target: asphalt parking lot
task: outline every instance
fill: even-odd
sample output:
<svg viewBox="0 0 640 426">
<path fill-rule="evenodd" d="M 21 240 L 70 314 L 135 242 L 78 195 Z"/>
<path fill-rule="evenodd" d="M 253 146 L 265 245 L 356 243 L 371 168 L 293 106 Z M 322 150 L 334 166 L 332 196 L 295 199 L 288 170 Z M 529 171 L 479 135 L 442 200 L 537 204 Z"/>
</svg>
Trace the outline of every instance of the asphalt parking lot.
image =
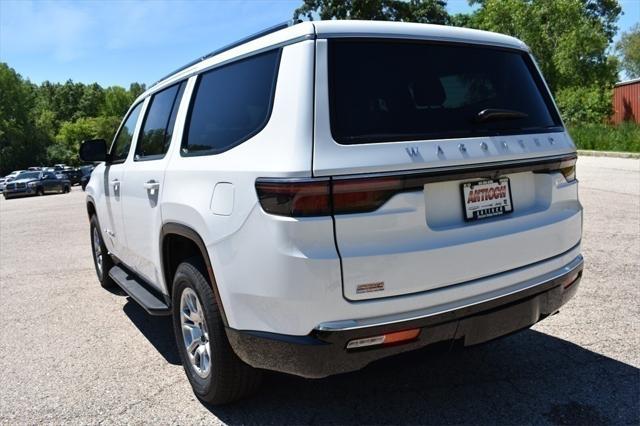
<svg viewBox="0 0 640 426">
<path fill-rule="evenodd" d="M 204 406 L 193 396 L 176 352 L 169 318 L 151 318 L 124 295 L 105 291 L 97 283 L 92 261 L 83 192 L 76 186 L 70 194 L 0 201 L 0 421 L 6 424 L 41 423 L 112 423 L 343 424 L 459 424 L 463 423 L 534 424 L 640 424 L 640 160 L 593 157 L 581 157 L 578 164 L 581 200 L 585 208 L 583 252 L 587 266 L 579 293 L 561 312 L 528 330 L 491 343 L 451 353 L 416 352 L 376 363 L 362 371 L 320 380 L 308 380 L 280 374 L 269 374 L 260 392 L 250 399 L 225 407 Z"/>
</svg>

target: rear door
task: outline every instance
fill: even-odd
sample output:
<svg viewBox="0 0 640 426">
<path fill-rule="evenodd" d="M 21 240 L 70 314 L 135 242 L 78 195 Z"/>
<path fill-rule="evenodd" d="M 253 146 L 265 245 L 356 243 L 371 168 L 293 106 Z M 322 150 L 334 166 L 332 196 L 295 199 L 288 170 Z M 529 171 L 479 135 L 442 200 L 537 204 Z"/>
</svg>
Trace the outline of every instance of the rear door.
<svg viewBox="0 0 640 426">
<path fill-rule="evenodd" d="M 437 289 L 521 267 L 565 252 L 579 242 L 581 229 L 577 188 L 559 174 L 561 159 L 575 150 L 563 127 L 550 95 L 529 54 L 522 50 L 416 40 L 344 39 L 317 40 L 316 115 L 313 166 L 314 176 L 332 176 L 337 247 L 342 257 L 344 294 L 350 301 L 386 297 Z"/>
<path fill-rule="evenodd" d="M 122 200 L 124 213 L 124 228 L 127 235 L 127 242 L 129 254 L 129 266 L 133 268 L 149 282 L 156 285 L 162 282 L 159 266 L 159 232 L 162 222 L 161 212 L 158 202 L 162 192 L 165 170 L 169 160 L 167 153 L 172 140 L 177 113 L 186 82 L 182 82 L 169 87 L 152 95 L 145 110 L 143 121 L 138 135 L 132 160 L 128 162 L 124 174 L 125 184 L 122 188 Z"/>
</svg>

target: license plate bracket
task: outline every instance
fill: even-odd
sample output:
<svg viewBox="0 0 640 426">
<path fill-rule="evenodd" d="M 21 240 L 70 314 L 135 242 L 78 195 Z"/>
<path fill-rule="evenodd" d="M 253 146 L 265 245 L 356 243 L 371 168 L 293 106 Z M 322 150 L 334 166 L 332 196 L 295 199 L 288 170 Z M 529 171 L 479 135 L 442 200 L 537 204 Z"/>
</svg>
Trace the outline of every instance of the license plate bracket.
<svg viewBox="0 0 640 426">
<path fill-rule="evenodd" d="M 467 182 L 461 184 L 461 188 L 464 220 L 468 222 L 498 216 L 514 212 L 509 178 L 505 177 L 495 179 L 487 179 L 479 181 Z"/>
</svg>

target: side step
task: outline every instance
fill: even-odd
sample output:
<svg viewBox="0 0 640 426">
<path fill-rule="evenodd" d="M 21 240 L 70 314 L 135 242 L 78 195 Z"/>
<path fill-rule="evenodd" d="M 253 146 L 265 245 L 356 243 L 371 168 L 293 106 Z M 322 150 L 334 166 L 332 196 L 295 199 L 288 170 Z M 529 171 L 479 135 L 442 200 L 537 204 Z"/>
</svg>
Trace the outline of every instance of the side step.
<svg viewBox="0 0 640 426">
<path fill-rule="evenodd" d="M 157 316 L 170 315 L 171 311 L 169 306 L 146 288 L 144 283 L 138 277 L 115 264 L 109 272 L 109 276 L 134 300 L 151 315 Z"/>
</svg>

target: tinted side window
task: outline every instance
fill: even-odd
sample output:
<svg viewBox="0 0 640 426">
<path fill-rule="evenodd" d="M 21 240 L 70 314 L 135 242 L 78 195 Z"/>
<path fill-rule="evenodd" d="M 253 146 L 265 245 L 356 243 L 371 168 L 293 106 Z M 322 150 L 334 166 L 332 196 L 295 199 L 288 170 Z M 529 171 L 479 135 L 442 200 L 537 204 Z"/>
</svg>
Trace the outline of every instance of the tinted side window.
<svg viewBox="0 0 640 426">
<path fill-rule="evenodd" d="M 180 83 L 163 90 L 153 95 L 150 102 L 136 148 L 135 160 L 148 159 L 156 159 L 163 158 L 169 147 L 173 130 L 173 126 L 184 87 L 184 83 Z"/>
<path fill-rule="evenodd" d="M 121 162 L 125 160 L 129 152 L 138 117 L 141 109 L 142 103 L 140 103 L 130 113 L 114 141 L 110 151 L 111 155 L 111 162 Z"/>
<path fill-rule="evenodd" d="M 188 155 L 216 154 L 230 149 L 258 133 L 267 123 L 271 112 L 280 54 L 280 50 L 273 50 L 206 72 L 200 76 L 192 105 L 183 146 L 182 153 Z"/>
<path fill-rule="evenodd" d="M 45 179 L 57 179 L 56 175 L 54 173 L 50 172 L 46 172 L 44 175 Z"/>
</svg>

